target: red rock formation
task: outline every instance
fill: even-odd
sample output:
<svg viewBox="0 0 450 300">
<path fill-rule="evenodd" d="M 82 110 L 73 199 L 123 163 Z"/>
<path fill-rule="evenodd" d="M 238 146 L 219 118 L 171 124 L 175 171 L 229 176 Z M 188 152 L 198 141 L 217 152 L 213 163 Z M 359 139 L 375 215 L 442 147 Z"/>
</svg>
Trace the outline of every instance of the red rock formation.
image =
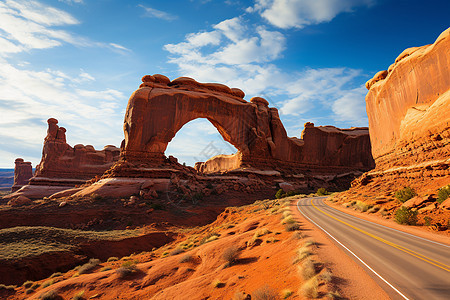
<svg viewBox="0 0 450 300">
<path fill-rule="evenodd" d="M 372 152 L 377 167 L 353 183 L 354 190 L 361 190 L 365 186 L 368 191 L 376 186 L 377 191 L 388 195 L 405 186 L 411 186 L 421 195 L 436 194 L 438 188 L 450 183 L 450 32 L 450 28 L 441 34 L 433 44 L 420 47 L 409 48 L 402 52 L 387 71 L 378 72 L 373 79 L 369 80 L 366 85 L 369 91 L 366 97 L 366 105 L 369 121 L 370 135 L 372 146 Z"/>
<path fill-rule="evenodd" d="M 15 160 L 14 179 L 14 183 L 11 189 L 12 192 L 14 192 L 21 188 L 24 185 L 28 184 L 29 179 L 33 176 L 32 171 L 32 167 L 31 162 L 25 162 L 22 158 L 18 158 Z"/>
<path fill-rule="evenodd" d="M 367 170 L 373 167 L 373 161 L 370 154 L 370 143 L 367 128 L 356 128 L 341 130 L 334 127 L 314 127 L 314 124 L 308 123 L 303 134 L 304 139 L 288 138 L 276 108 L 269 108 L 267 101 L 260 97 L 254 97 L 248 102 L 243 99 L 244 93 L 238 89 L 232 89 L 220 84 L 200 83 L 191 78 L 183 77 L 171 81 L 163 75 L 145 75 L 139 89 L 131 95 L 127 108 L 124 124 L 125 139 L 122 146 L 121 158 L 126 162 L 151 164 L 155 166 L 162 165 L 165 161 L 164 152 L 168 144 L 183 125 L 196 118 L 207 118 L 218 130 L 222 137 L 238 149 L 238 153 L 230 156 L 219 156 L 197 166 L 197 170 L 207 172 L 227 171 L 239 168 L 280 169 L 313 170 L 317 172 L 334 173 L 356 170 Z"/>
<path fill-rule="evenodd" d="M 114 164 L 118 160 L 120 151 L 117 147 L 109 145 L 105 146 L 103 150 L 95 150 L 93 146 L 79 144 L 72 147 L 66 142 L 66 128 L 57 126 L 58 122 L 55 118 L 49 118 L 48 123 L 47 137 L 45 136 L 41 161 L 36 167 L 35 175 L 29 180 L 29 184 L 24 186 L 15 193 L 10 194 L 6 198 L 11 199 L 19 195 L 23 195 L 30 198 L 41 198 L 73 187 L 82 184 L 96 176 L 100 176 Z"/>
</svg>

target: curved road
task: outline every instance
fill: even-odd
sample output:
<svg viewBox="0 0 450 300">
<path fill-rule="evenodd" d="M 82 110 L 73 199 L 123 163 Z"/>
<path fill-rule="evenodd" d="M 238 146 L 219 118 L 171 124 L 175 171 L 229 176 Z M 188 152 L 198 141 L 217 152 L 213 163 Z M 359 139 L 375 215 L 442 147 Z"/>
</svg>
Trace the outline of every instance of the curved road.
<svg viewBox="0 0 450 300">
<path fill-rule="evenodd" d="M 371 277 L 385 290 L 392 299 L 450 299 L 450 246 L 422 238 L 349 215 L 327 205 L 323 201 L 324 197 L 300 199 L 297 203 L 298 210 L 315 225 L 321 229 L 351 257 L 366 270 Z"/>
</svg>

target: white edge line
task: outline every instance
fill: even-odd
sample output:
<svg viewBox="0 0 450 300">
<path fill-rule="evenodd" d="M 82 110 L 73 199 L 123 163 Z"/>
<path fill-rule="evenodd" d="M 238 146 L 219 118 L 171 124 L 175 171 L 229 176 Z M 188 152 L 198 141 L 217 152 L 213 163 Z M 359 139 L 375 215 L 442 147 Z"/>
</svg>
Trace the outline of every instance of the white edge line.
<svg viewBox="0 0 450 300">
<path fill-rule="evenodd" d="M 383 225 L 367 220 L 357 217 L 342 211 L 331 206 L 326 204 L 329 208 L 358 220 L 361 220 L 371 224 L 374 224 L 381 227 L 395 231 L 415 238 L 419 239 L 436 244 L 449 248 L 450 248 L 450 246 L 445 244 L 440 243 L 429 239 L 420 237 L 413 234 L 412 234 L 396 229 Z"/>
<path fill-rule="evenodd" d="M 364 265 L 378 277 L 406 300 L 410 300 L 404 295 L 396 288 L 386 280 L 368 265 L 360 258 L 354 253 L 344 245 L 340 242 L 323 228 L 307 216 L 300 210 L 299 203 L 301 200 L 305 200 L 306 199 L 302 199 L 298 201 L 296 206 L 300 213 L 316 226 L 319 228 L 345 249 L 355 257 Z"/>
</svg>

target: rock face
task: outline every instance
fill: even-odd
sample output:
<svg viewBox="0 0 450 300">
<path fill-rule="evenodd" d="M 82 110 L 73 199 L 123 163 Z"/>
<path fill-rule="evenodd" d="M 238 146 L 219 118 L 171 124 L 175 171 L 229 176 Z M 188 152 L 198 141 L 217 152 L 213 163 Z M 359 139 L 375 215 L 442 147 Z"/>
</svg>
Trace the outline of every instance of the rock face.
<svg viewBox="0 0 450 300">
<path fill-rule="evenodd" d="M 14 179 L 14 183 L 11 189 L 12 192 L 14 192 L 21 188 L 24 185 L 28 184 L 29 179 L 33 176 L 32 171 L 32 166 L 31 162 L 25 162 L 22 158 L 18 158 L 15 160 Z"/>
<path fill-rule="evenodd" d="M 366 84 L 369 91 L 366 97 L 366 105 L 369 123 L 372 152 L 377 167 L 353 185 L 358 188 L 372 181 L 380 183 L 388 192 L 408 185 L 419 191 L 436 193 L 436 189 L 450 182 L 450 31 L 450 27 L 440 35 L 433 44 L 420 47 L 415 47 L 407 49 L 401 53 L 387 71 L 378 72 L 373 79 L 369 80 Z"/>
<path fill-rule="evenodd" d="M 233 155 L 221 155 L 201 164 L 197 164 L 197 170 L 206 173 L 221 172 L 241 168 L 275 169 L 280 170 L 314 170 L 314 172 L 337 173 L 356 170 L 370 170 L 374 165 L 370 152 L 370 142 L 367 128 L 339 129 L 331 126 L 316 127 L 311 123 L 307 123 L 301 139 L 288 137 L 279 117 L 277 109 L 269 107 L 267 101 L 260 97 L 254 97 L 248 102 L 243 99 L 245 93 L 238 89 L 231 89 L 225 85 L 208 83 L 200 83 L 191 78 L 183 77 L 171 81 L 163 75 L 145 75 L 139 89 L 133 93 L 128 102 L 124 124 L 125 139 L 122 145 L 121 157 L 125 161 L 136 164 L 142 163 L 158 166 L 165 162 L 164 152 L 168 144 L 179 130 L 188 122 L 198 118 L 206 118 L 215 126 L 224 139 L 236 147 L 239 151 Z"/>
<path fill-rule="evenodd" d="M 29 184 L 25 185 L 18 191 L 7 196 L 10 200 L 18 195 L 23 195 L 30 198 L 41 198 L 66 189 L 72 188 L 76 185 L 82 184 L 96 176 L 100 176 L 114 164 L 119 158 L 120 151 L 117 147 L 109 145 L 105 146 L 103 150 L 95 150 L 93 146 L 79 144 L 72 147 L 66 142 L 66 128 L 57 126 L 58 120 L 51 118 L 47 120 L 48 126 L 47 135 L 44 140 L 42 156 L 40 163 L 36 167 L 35 175 L 29 180 Z M 31 164 L 18 160 L 16 162 L 16 169 L 19 167 L 21 171 L 25 164 L 29 164 L 27 171 L 31 169 Z"/>
</svg>

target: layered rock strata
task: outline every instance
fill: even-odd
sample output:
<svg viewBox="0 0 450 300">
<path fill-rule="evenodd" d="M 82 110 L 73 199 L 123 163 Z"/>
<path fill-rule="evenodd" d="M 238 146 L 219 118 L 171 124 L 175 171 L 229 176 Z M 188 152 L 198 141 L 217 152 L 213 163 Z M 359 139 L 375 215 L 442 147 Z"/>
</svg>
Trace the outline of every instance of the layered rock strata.
<svg viewBox="0 0 450 300">
<path fill-rule="evenodd" d="M 379 72 L 365 84 L 369 91 L 366 97 L 366 105 L 369 123 L 372 152 L 376 165 L 375 169 L 367 173 L 353 184 L 356 188 L 366 185 L 371 181 L 380 183 L 386 192 L 408 185 L 419 191 L 435 193 L 437 188 L 450 182 L 450 113 L 450 31 L 450 27 L 440 35 L 433 44 L 420 47 L 409 48 L 402 52 L 388 70 Z"/>
</svg>

